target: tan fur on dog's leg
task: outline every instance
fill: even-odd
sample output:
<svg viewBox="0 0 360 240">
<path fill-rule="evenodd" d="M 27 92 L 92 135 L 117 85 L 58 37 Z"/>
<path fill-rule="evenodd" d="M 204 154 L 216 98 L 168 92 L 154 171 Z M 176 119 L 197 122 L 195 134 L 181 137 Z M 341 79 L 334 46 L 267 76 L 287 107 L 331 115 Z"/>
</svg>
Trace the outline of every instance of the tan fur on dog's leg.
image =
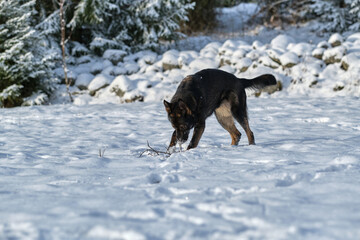
<svg viewBox="0 0 360 240">
<path fill-rule="evenodd" d="M 231 111 L 231 106 L 229 102 L 229 101 L 224 100 L 222 103 L 216 110 L 215 108 L 215 115 L 218 121 L 223 128 L 229 132 L 232 140 L 231 145 L 238 145 L 239 139 L 240 141 L 241 134 L 236 127 L 234 123 L 233 117 Z"/>
</svg>

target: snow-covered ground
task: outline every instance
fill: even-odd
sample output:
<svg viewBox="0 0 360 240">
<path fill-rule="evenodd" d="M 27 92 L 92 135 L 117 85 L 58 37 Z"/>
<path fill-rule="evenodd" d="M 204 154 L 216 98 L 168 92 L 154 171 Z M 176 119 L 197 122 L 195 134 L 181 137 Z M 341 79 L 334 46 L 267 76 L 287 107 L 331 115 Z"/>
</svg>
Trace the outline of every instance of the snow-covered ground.
<svg viewBox="0 0 360 240">
<path fill-rule="evenodd" d="M 12 240 L 83 239 L 187 239 L 358 239 L 360 235 L 360 100 L 360 33 L 335 34 L 331 36 L 323 36 L 313 31 L 311 25 L 271 30 L 261 27 L 249 31 L 244 23 L 258 9 L 252 4 L 244 4 L 233 8 L 220 10 L 219 31 L 216 35 L 189 37 L 176 44 L 175 48 L 162 54 L 148 51 L 131 54 L 117 50 L 108 50 L 101 58 L 90 55 L 69 59 L 69 76 L 75 84 L 71 88 L 75 104 L 62 104 L 69 100 L 63 85 L 51 99 L 52 105 L 0 110 L 0 239 Z M 168 156 L 145 153 L 148 141 L 153 148 L 164 151 L 169 143 L 172 130 L 161 100 L 171 98 L 179 82 L 187 75 L 206 67 L 220 68 L 242 77 L 252 78 L 262 73 L 273 73 L 281 84 L 282 90 L 271 94 L 261 93 L 260 98 L 250 97 L 248 101 L 250 123 L 257 145 L 248 147 L 244 132 L 239 146 L 230 146 L 231 138 L 213 116 L 208 119 L 205 131 L 198 148 Z M 56 74 L 61 77 L 63 69 L 57 69 Z M 81 47 L 71 50 L 82 52 Z"/>
<path fill-rule="evenodd" d="M 154 148 L 164 150 L 170 139 L 171 128 L 161 102 L 145 103 L 93 105 L 80 106 L 72 105 L 37 106 L 24 108 L 0 109 L 0 239 L 191 239 L 357 239 L 360 235 L 360 117 L 359 113 L 360 103 L 358 98 L 249 98 L 250 125 L 255 135 L 257 145 L 248 146 L 244 134 L 239 146 L 230 146 L 230 138 L 213 117 L 208 119 L 204 135 L 197 149 L 175 153 L 169 157 L 163 156 L 139 155 L 147 148 L 146 141 Z"/>
</svg>

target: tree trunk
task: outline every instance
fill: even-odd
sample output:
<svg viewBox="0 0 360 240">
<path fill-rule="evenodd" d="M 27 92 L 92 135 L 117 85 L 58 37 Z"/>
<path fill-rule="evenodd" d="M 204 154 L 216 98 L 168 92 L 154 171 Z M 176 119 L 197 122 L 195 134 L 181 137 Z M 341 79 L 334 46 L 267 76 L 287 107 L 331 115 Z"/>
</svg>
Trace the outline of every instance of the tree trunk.
<svg viewBox="0 0 360 240">
<path fill-rule="evenodd" d="M 69 96 L 70 100 L 70 102 L 73 102 L 73 99 L 70 92 L 69 88 L 71 84 L 71 80 L 68 79 L 67 74 L 66 56 L 65 52 L 66 34 L 66 27 L 64 13 L 64 4 L 65 0 L 61 0 L 59 1 L 60 7 L 60 17 L 61 35 L 61 42 L 62 56 L 63 66 L 65 81 L 67 92 Z"/>
</svg>

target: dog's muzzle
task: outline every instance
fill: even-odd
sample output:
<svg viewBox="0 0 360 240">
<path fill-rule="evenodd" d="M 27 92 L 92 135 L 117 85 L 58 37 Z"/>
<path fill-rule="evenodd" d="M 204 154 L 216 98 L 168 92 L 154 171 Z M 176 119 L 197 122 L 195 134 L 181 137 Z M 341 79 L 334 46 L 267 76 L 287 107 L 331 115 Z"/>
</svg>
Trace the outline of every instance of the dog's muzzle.
<svg viewBox="0 0 360 240">
<path fill-rule="evenodd" d="M 189 132 L 191 131 L 176 131 L 176 136 L 177 140 L 179 143 L 183 143 L 187 141 L 188 140 Z"/>
</svg>

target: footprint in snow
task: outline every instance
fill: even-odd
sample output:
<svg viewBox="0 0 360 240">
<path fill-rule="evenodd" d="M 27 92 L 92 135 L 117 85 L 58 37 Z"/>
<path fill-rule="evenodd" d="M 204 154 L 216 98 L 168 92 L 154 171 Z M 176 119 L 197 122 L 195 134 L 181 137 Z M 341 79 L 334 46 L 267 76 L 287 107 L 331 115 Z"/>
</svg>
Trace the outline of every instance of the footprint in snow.
<svg viewBox="0 0 360 240">
<path fill-rule="evenodd" d="M 186 179 L 185 177 L 182 177 L 176 174 L 166 174 L 162 175 L 154 173 L 151 173 L 147 178 L 149 183 L 152 184 L 158 184 L 162 182 L 175 183 L 177 183 Z"/>
<path fill-rule="evenodd" d="M 356 157 L 347 155 L 343 155 L 345 156 L 338 157 L 333 160 L 328 167 L 325 168 L 318 171 L 319 172 L 335 172 L 347 170 L 355 166 L 357 166 L 359 165 L 359 161 Z"/>
<path fill-rule="evenodd" d="M 275 185 L 277 187 L 289 187 L 299 182 L 306 182 L 310 181 L 315 178 L 310 174 L 285 174 L 281 179 L 277 179 Z"/>
<path fill-rule="evenodd" d="M 158 174 L 154 173 L 153 173 L 151 174 L 147 177 L 147 178 L 150 184 L 159 184 L 162 180 L 162 176 Z"/>
</svg>

